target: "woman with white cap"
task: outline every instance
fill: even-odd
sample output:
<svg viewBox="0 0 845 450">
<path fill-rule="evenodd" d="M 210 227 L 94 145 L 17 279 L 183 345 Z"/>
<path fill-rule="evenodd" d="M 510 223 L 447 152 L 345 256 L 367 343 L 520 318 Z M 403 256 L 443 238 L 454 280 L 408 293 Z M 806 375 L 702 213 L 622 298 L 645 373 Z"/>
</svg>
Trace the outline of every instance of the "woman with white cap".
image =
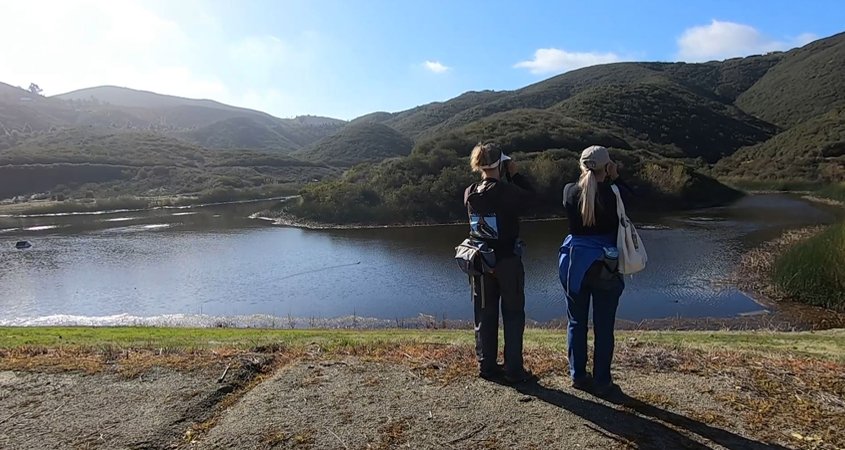
<svg viewBox="0 0 845 450">
<path fill-rule="evenodd" d="M 618 386 L 613 383 L 611 375 L 611 364 L 614 348 L 614 323 L 619 300 L 624 288 L 624 280 L 618 269 L 617 237 L 619 222 L 616 204 L 617 198 L 611 186 L 619 178 L 617 164 L 611 160 L 607 148 L 600 146 L 592 146 L 585 149 L 580 156 L 581 175 L 577 183 L 567 184 L 564 189 L 563 200 L 569 222 L 569 232 L 560 249 L 559 262 L 559 275 L 566 294 L 568 322 L 568 353 L 570 372 L 573 387 L 584 390 L 593 389 L 598 395 L 606 395 L 618 391 Z M 593 370 L 592 376 L 586 371 L 588 322 L 591 301 L 593 309 L 594 347 Z"/>
<path fill-rule="evenodd" d="M 486 379 L 504 380 L 509 383 L 518 383 L 532 380 L 534 376 L 524 368 L 522 352 L 525 321 L 524 270 L 522 262 L 522 242 L 519 238 L 519 217 L 534 198 L 534 190 L 526 178 L 518 173 L 516 163 L 492 143 L 479 143 L 473 150 L 470 157 L 472 170 L 481 173 L 482 180 L 469 186 L 465 191 L 464 202 L 469 217 L 471 237 L 483 241 L 493 249 L 495 256 L 494 272 L 476 276 L 472 283 L 480 288 L 473 291 L 477 359 L 480 365 L 480 376 Z M 498 330 L 500 299 L 504 334 L 504 367 L 497 365 L 498 343 Z"/>
</svg>

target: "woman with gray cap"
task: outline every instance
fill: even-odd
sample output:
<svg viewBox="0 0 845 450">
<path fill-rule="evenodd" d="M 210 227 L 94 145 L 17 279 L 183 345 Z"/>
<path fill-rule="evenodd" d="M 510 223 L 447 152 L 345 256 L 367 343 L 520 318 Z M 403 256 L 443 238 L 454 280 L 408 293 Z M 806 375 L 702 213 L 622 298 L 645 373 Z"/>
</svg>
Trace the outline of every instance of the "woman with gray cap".
<svg viewBox="0 0 845 450">
<path fill-rule="evenodd" d="M 567 184 L 564 189 L 563 200 L 569 222 L 569 233 L 560 248 L 559 261 L 559 275 L 566 294 L 568 322 L 568 354 L 570 371 L 573 387 L 584 390 L 593 389 L 598 395 L 607 395 L 619 390 L 611 378 L 611 364 L 614 348 L 614 328 L 617 306 L 624 287 L 623 277 L 618 270 L 617 234 L 619 225 L 619 219 L 616 206 L 617 198 L 611 187 L 619 177 L 616 163 L 612 161 L 606 148 L 601 146 L 592 146 L 585 149 L 580 156 L 581 175 L 577 183 Z M 594 342 L 593 376 L 586 371 L 588 322 L 591 300 L 593 308 Z"/>
<path fill-rule="evenodd" d="M 478 144 L 472 151 L 470 161 L 473 170 L 481 174 L 482 180 L 469 186 L 465 191 L 464 202 L 470 221 L 470 234 L 472 238 L 482 240 L 493 249 L 496 261 L 493 273 L 488 273 L 475 277 L 472 283 L 480 288 L 473 290 L 476 344 L 476 352 L 480 367 L 480 376 L 486 379 L 504 380 L 509 383 L 517 383 L 529 381 L 535 377 L 524 368 L 522 352 L 525 321 L 524 270 L 521 258 L 522 242 L 519 238 L 519 217 L 534 198 L 534 190 L 526 178 L 518 173 L 516 163 L 492 143 Z M 498 343 L 498 329 L 500 300 L 504 333 L 504 367 L 497 365 Z"/>
</svg>

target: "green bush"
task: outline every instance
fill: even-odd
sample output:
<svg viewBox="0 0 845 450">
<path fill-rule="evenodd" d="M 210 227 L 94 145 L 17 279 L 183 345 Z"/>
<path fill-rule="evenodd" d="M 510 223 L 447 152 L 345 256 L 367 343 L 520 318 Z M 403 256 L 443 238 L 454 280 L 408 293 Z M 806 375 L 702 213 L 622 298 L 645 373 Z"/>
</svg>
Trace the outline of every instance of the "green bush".
<svg viewBox="0 0 845 450">
<path fill-rule="evenodd" d="M 463 190 L 479 177 L 469 169 L 468 158 L 458 156 L 452 151 L 438 149 L 429 154 L 413 154 L 408 157 L 388 160 L 378 164 L 361 164 L 350 169 L 340 179 L 307 185 L 301 192 L 302 196 L 298 203 L 284 206 L 286 212 L 307 220 L 328 223 L 396 224 L 403 223 L 441 223 L 465 220 L 466 212 L 462 203 Z M 626 178 L 638 193 L 629 201 L 638 209 L 659 209 L 710 206 L 736 199 L 739 193 L 695 171 L 681 162 L 661 157 L 648 152 L 612 149 L 613 159 L 624 162 Z M 560 149 L 552 149 L 541 152 L 512 154 L 522 174 L 528 177 L 537 192 L 538 199 L 530 210 L 533 216 L 544 217 L 562 214 L 562 190 L 565 184 L 577 180 L 579 174 L 578 153 Z"/>
</svg>

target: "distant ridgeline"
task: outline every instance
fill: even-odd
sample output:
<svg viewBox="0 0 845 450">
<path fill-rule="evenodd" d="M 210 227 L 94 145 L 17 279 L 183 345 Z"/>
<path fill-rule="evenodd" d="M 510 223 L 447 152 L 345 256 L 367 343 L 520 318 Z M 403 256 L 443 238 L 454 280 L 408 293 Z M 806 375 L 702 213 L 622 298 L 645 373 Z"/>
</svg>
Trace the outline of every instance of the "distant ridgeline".
<svg viewBox="0 0 845 450">
<path fill-rule="evenodd" d="M 56 190 L 67 195 L 158 192 L 181 193 L 223 188 L 236 190 L 288 183 L 301 186 L 302 200 L 287 207 L 287 213 L 311 220 L 340 223 L 400 223 L 461 220 L 460 192 L 473 178 L 465 158 L 478 140 L 495 141 L 520 160 L 521 171 L 532 178 L 543 196 L 538 214 L 556 214 L 563 184 L 577 177 L 577 152 L 591 144 L 610 146 L 643 207 L 675 208 L 721 204 L 739 195 L 716 180 L 738 185 L 782 186 L 831 184 L 845 177 L 845 34 L 839 34 L 790 51 L 700 64 L 670 63 L 619 63 L 582 68 L 514 91 L 469 92 L 445 102 L 437 102 L 396 113 L 376 112 L 348 122 L 316 117 L 284 119 L 207 100 L 191 100 L 114 87 L 93 88 L 49 98 L 0 84 L 0 197 Z M 49 170 L 59 186 L 26 175 Z M 10 187 L 10 173 L 19 181 Z"/>
</svg>

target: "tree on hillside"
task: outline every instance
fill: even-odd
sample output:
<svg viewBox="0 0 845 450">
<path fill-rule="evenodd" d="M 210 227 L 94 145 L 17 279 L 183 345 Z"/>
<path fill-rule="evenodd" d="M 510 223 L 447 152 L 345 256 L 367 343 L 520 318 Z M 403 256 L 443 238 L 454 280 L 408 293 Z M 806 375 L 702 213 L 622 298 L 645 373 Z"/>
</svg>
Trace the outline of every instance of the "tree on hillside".
<svg viewBox="0 0 845 450">
<path fill-rule="evenodd" d="M 28 88 L 31 93 L 36 95 L 40 95 L 44 91 L 35 83 L 31 83 Z"/>
</svg>

